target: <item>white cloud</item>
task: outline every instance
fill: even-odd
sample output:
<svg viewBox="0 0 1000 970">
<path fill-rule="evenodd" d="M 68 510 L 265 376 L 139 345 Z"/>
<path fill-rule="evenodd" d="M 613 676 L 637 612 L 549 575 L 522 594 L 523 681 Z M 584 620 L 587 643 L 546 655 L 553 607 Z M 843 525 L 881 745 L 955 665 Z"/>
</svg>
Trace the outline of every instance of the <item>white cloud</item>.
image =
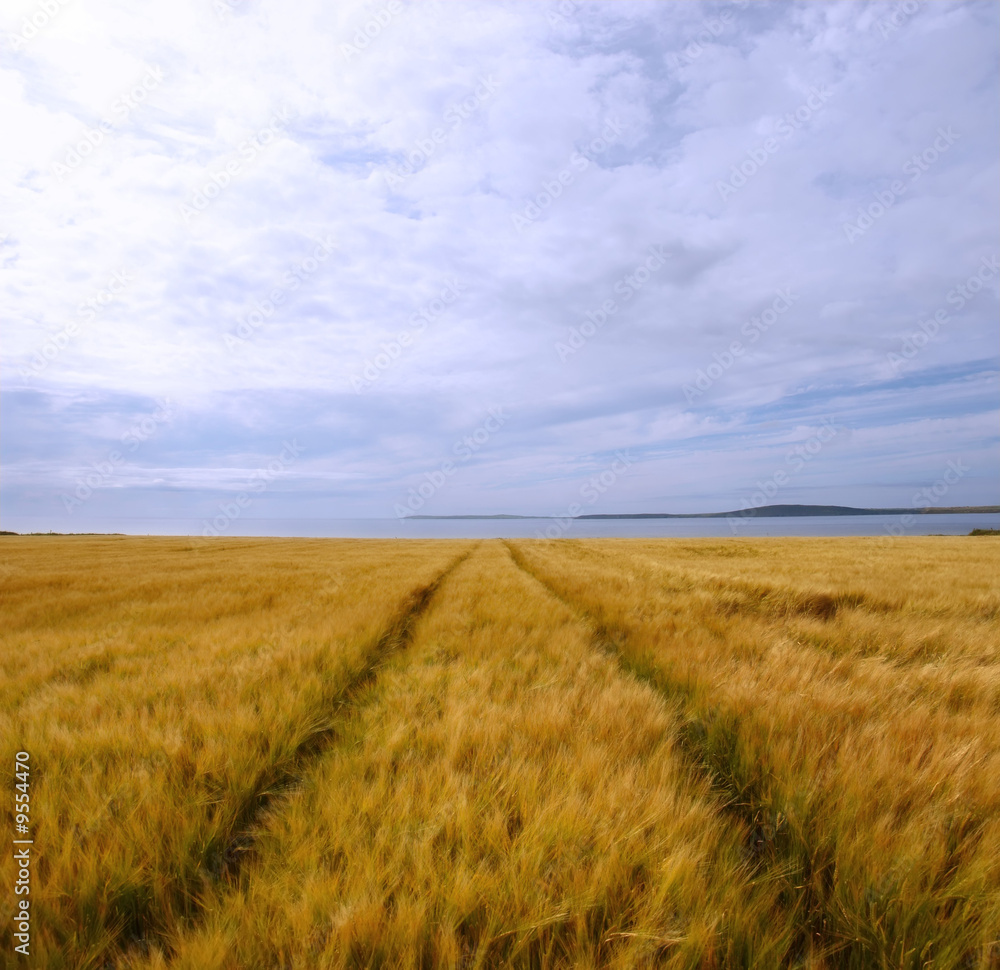
<svg viewBox="0 0 1000 970">
<path fill-rule="evenodd" d="M 148 473 L 183 488 L 224 486 L 250 434 L 293 429 L 311 440 L 324 482 L 341 481 L 329 468 L 350 468 L 355 486 L 344 509 L 378 516 L 444 434 L 496 403 L 511 406 L 520 465 L 501 444 L 478 459 L 479 487 L 506 482 L 519 512 L 558 501 L 548 484 L 598 454 L 629 446 L 703 455 L 692 429 L 720 421 L 736 431 L 711 453 L 720 504 L 741 465 L 750 466 L 762 411 L 813 420 L 812 396 L 836 398 L 863 428 L 896 427 L 911 408 L 915 378 L 934 391 L 957 440 L 979 448 L 987 399 L 965 377 L 995 358 L 996 289 L 984 292 L 904 375 L 886 368 L 887 353 L 984 257 L 999 250 L 995 220 L 999 181 L 994 119 L 997 110 L 996 7 L 985 2 L 926 4 L 902 19 L 894 5 L 364 3 L 184 2 L 141 10 L 113 0 L 68 4 L 16 53 L 8 41 L 37 6 L 9 3 L 0 71 L 3 283 L 5 423 L 29 426 L 40 395 L 97 395 L 112 412 L 124 402 L 170 395 L 191 418 L 149 446 Z M 681 390 L 783 286 L 802 292 L 794 310 L 691 407 Z M 606 299 L 654 243 L 672 249 L 674 262 L 565 363 L 552 347 Z M 351 381 L 451 279 L 462 281 L 464 293 L 360 396 Z M 42 492 L 53 486 L 68 443 L 56 427 L 51 437 L 5 433 L 5 465 Z M 961 136 L 852 244 L 842 228 L 949 125 Z M 225 340 L 272 290 L 284 287 L 282 304 L 235 350 Z M 629 476 L 635 505 L 669 496 L 649 464 Z M 292 288 L 281 281 L 326 238 L 335 241 L 332 257 Z M 115 123 L 67 175 L 54 169 L 106 117 Z M 151 69 L 163 76 L 125 112 L 119 105 Z M 540 216 L 520 232 L 511 217 L 534 200 Z M 849 479 L 831 479 L 829 500 L 852 501 Z M 89 448 L 99 453 L 106 434 L 88 411 Z M 133 280 L 104 305 L 108 281 L 123 270 Z M 899 458 L 900 489 L 926 472 Z M 732 194 L 718 189 L 742 164 L 751 172 Z M 419 162 L 401 184 L 390 179 L 411 156 Z M 598 152 L 592 147 L 610 121 L 616 134 Z M 478 90 L 487 92 L 462 117 L 454 111 Z M 862 482 L 876 454 L 850 465 Z M 306 459 L 289 471 L 288 482 L 307 475 Z M 207 204 L 197 216 L 184 218 L 194 198 Z M 935 426 L 915 425 L 913 446 Z"/>
</svg>

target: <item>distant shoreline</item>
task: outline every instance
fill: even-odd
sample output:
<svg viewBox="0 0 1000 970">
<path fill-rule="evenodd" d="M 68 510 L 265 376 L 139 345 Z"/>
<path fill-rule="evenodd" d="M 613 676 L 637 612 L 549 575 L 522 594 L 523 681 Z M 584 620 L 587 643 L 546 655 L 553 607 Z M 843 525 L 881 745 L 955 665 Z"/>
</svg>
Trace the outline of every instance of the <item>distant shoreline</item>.
<svg viewBox="0 0 1000 970">
<path fill-rule="evenodd" d="M 981 514 L 1000 513 L 1000 506 L 896 508 L 859 508 L 829 505 L 771 505 L 762 507 L 720 512 L 684 513 L 615 513 L 578 515 L 569 518 L 584 520 L 714 518 L 730 518 L 829 516 L 955 514 Z M 404 518 L 422 520 L 471 520 L 538 519 L 563 518 L 558 516 L 502 514 L 462 514 L 458 515 L 411 515 Z"/>
</svg>

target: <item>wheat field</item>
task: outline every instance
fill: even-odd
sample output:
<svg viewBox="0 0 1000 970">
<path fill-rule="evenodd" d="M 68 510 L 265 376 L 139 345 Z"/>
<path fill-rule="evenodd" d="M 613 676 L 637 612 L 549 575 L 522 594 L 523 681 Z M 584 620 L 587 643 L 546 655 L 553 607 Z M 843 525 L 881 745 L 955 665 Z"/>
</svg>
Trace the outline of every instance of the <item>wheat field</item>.
<svg viewBox="0 0 1000 970">
<path fill-rule="evenodd" d="M 0 965 L 54 968 L 271 968 L 1000 967 L 1000 543 L 996 538 L 414 541 L 5 536 L 0 539 L 0 736 L 13 808 L 15 753 L 31 758 L 31 957 L 13 953 L 14 867 L 3 868 Z"/>
</svg>

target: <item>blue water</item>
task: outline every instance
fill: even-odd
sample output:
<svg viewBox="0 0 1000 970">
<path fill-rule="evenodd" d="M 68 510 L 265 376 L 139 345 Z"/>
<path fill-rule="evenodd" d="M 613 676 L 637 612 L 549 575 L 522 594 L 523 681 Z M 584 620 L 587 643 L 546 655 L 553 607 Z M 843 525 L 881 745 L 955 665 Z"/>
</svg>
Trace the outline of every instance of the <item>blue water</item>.
<svg viewBox="0 0 1000 970">
<path fill-rule="evenodd" d="M 559 520 L 554 518 L 489 520 L 304 519 L 238 519 L 231 522 L 223 534 L 233 536 L 419 538 L 527 538 L 539 536 L 578 538 L 624 537 L 647 538 L 663 537 L 868 536 L 943 534 L 965 535 L 974 528 L 1000 528 L 1000 513 L 957 514 L 834 516 L 732 519 Z M 200 535 L 204 520 L 115 518 L 80 521 L 75 530 L 82 532 L 116 532 L 134 535 Z M 52 522 L 9 517 L 2 527 L 19 532 L 51 530 Z"/>
</svg>

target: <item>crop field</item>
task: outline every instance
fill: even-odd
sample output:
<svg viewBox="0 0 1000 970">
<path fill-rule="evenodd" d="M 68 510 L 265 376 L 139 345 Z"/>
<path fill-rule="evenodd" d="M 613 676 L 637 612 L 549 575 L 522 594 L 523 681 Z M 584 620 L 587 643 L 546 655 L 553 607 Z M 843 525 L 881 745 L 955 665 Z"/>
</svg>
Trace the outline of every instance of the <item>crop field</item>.
<svg viewBox="0 0 1000 970">
<path fill-rule="evenodd" d="M 1000 538 L 431 541 L 3 536 L 0 540 L 0 760 L 5 765 L 0 967 L 228 970 L 371 968 L 1000 968 Z M 29 894 L 17 895 L 13 840 L 30 840 Z M 30 956 L 15 951 L 20 900 L 30 901 Z M 16 792 L 30 793 L 24 832 L 14 829 Z"/>
</svg>

